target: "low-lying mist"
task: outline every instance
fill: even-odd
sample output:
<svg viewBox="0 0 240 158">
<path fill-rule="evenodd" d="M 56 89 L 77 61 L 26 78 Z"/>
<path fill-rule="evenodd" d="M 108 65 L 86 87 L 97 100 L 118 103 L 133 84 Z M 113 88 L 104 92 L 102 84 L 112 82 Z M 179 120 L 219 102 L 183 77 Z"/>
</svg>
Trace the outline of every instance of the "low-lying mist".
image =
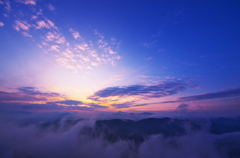
<svg viewBox="0 0 240 158">
<path fill-rule="evenodd" d="M 52 119 L 16 117 L 11 119 L 1 119 L 0 126 L 0 157 L 3 158 L 97 158 L 99 157 L 110 158 L 177 158 L 181 157 L 188 158 L 235 158 L 239 157 L 240 152 L 240 123 L 239 119 L 232 120 L 221 118 L 209 120 L 203 119 L 194 120 L 186 119 L 158 118 L 145 119 L 137 121 L 116 119 L 114 120 L 100 120 L 76 118 L 76 117 L 71 118 L 62 116 L 57 118 Z"/>
</svg>

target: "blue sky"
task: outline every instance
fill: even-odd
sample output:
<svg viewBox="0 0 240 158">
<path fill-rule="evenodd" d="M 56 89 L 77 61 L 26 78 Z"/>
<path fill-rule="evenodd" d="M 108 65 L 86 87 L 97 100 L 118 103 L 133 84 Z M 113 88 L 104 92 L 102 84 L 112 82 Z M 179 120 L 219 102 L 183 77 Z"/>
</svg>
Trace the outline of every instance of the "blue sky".
<svg viewBox="0 0 240 158">
<path fill-rule="evenodd" d="M 165 111 L 177 109 L 182 103 L 188 105 L 189 110 L 224 111 L 232 112 L 239 108 L 240 64 L 239 60 L 240 56 L 240 19 L 240 1 L 209 1 L 201 0 L 191 1 L 143 0 L 139 1 L 111 0 L 98 1 L 94 0 L 69 1 L 65 0 L 0 0 L 0 76 L 1 104 L 13 104 L 20 107 L 25 104 L 35 110 L 44 111 L 44 107 L 48 106 L 47 110 L 54 110 L 105 111 Z M 32 93 L 27 93 L 21 89 L 28 89 Z M 57 93 L 53 98 L 52 93 Z"/>
</svg>

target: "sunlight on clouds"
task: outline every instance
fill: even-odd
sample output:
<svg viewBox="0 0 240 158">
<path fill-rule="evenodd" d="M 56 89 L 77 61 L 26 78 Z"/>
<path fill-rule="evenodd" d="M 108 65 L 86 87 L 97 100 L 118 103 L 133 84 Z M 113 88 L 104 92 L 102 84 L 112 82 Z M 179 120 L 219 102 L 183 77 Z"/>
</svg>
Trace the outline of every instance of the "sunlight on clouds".
<svg viewBox="0 0 240 158">
<path fill-rule="evenodd" d="M 36 22 L 37 24 L 38 25 L 34 27 L 37 29 L 48 28 L 48 29 L 53 28 L 58 29 L 54 26 L 56 25 L 51 21 L 47 19 L 46 21 L 41 20 Z M 33 16 L 32 18 L 37 18 Z"/>
<path fill-rule="evenodd" d="M 23 30 L 22 35 L 24 36 L 32 38 L 31 37 L 33 36 L 28 33 L 29 32 L 24 32 Z"/>
<path fill-rule="evenodd" d="M 40 48 L 46 53 L 54 57 L 56 62 L 61 66 L 75 73 L 79 73 L 81 71 L 85 69 L 93 69 L 101 65 L 110 64 L 113 66 L 116 64 L 116 61 L 121 59 L 116 50 L 118 49 L 120 43 L 114 38 L 107 39 L 103 34 L 98 32 L 97 30 L 93 30 L 92 34 L 98 39 L 96 40 L 85 39 L 80 33 L 77 29 L 71 28 L 65 30 L 56 26 L 55 22 L 51 21 L 48 17 L 45 16 L 45 11 L 37 6 L 36 0 L 19 0 L 18 2 L 26 5 L 30 4 L 32 5 L 28 12 L 23 10 L 19 12 L 18 6 L 13 2 L 6 1 L 4 6 L 12 10 L 13 15 L 10 17 L 14 19 L 14 29 L 20 32 L 23 36 L 32 38 L 38 46 Z M 51 11 L 55 9 L 53 5 L 49 3 L 48 7 Z M 68 38 L 70 33 L 73 38 Z"/>
<path fill-rule="evenodd" d="M 79 33 L 79 32 L 76 31 L 71 28 L 71 29 L 68 30 L 72 33 L 72 34 L 75 39 L 77 39 L 81 37 Z"/>
<path fill-rule="evenodd" d="M 55 32 L 48 32 L 45 39 L 47 43 L 48 42 L 54 42 L 60 44 L 64 44 L 66 41 L 65 37 L 62 37 L 64 36 L 59 33 Z"/>
<path fill-rule="evenodd" d="M 36 5 L 37 1 L 35 0 L 18 0 L 16 1 L 23 4 Z"/>
<path fill-rule="evenodd" d="M 119 48 L 120 42 L 115 38 L 106 36 L 95 29 L 90 31 L 89 36 L 87 36 L 77 28 L 71 27 L 60 28 L 57 22 L 52 20 L 49 15 L 47 17 L 45 13 L 52 14 L 52 12 L 49 13 L 50 8 L 42 9 L 40 6 L 41 1 L 32 1 L 28 0 L 24 1 L 23 0 L 16 4 L 15 1 L 8 1 L 4 1 L 5 10 L 9 21 L 14 30 L 35 43 L 40 50 L 44 52 L 43 56 L 47 58 L 50 61 L 48 67 L 39 77 L 43 85 L 50 85 L 57 88 L 59 92 L 67 96 L 70 96 L 75 99 L 88 101 L 90 103 L 94 103 L 86 98 L 87 97 L 108 84 L 112 84 L 123 79 L 120 77 L 116 77 L 112 80 L 113 76 L 120 75 L 116 68 L 113 68 L 117 61 L 121 59 L 120 55 L 118 55 L 117 49 Z M 19 3 L 25 4 L 27 5 L 19 5 Z M 20 8 L 20 6 L 26 8 L 24 9 Z M 52 9 L 54 7 L 51 3 Z M 11 12 L 7 11 L 11 9 Z"/>
<path fill-rule="evenodd" d="M 60 52 L 58 51 L 60 51 L 60 47 L 57 45 L 52 45 L 49 50 L 52 51 Z"/>
<path fill-rule="evenodd" d="M 25 21 L 21 21 L 17 20 L 16 19 L 14 29 L 18 31 L 22 30 L 20 29 L 25 30 L 27 30 L 32 26 Z"/>
</svg>

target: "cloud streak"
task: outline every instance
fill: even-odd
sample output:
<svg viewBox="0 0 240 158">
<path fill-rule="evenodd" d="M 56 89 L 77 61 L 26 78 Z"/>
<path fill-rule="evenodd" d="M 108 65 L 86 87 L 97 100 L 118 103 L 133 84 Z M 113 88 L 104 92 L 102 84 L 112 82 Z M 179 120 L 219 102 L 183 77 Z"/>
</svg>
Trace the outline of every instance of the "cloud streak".
<svg viewBox="0 0 240 158">
<path fill-rule="evenodd" d="M 18 31 L 22 30 L 26 30 L 25 31 L 29 29 L 29 28 L 32 26 L 25 21 L 21 21 L 17 20 L 16 19 L 14 29 Z"/>
<path fill-rule="evenodd" d="M 182 97 L 181 97 L 174 101 L 168 101 L 162 103 L 171 103 L 178 102 L 191 101 L 208 100 L 213 99 L 217 99 L 233 97 L 240 97 L 240 88 L 233 88 L 235 89 L 231 89 L 217 92 L 208 93 L 197 95 Z"/>
<path fill-rule="evenodd" d="M 41 103 L 45 102 L 45 103 L 50 101 L 65 100 L 66 98 L 66 97 L 58 93 L 48 92 L 42 92 L 38 90 L 34 87 L 21 87 L 17 89 L 19 91 L 15 92 L 10 92 L 0 91 L 0 102 L 5 103 L 13 103 L 26 104 L 37 103 L 41 102 Z"/>
<path fill-rule="evenodd" d="M 133 85 L 121 87 L 109 87 L 98 91 L 92 96 L 88 99 L 97 100 L 100 98 L 115 97 L 115 96 L 122 97 L 136 96 L 140 96 L 145 99 L 152 98 L 158 98 L 172 95 L 184 90 L 188 87 L 189 87 L 193 86 L 189 83 L 185 82 L 181 80 L 178 80 L 174 81 L 166 81 L 153 85 Z"/>
<path fill-rule="evenodd" d="M 37 3 L 37 1 L 35 0 L 17 0 L 17 2 L 28 5 L 36 5 Z"/>
</svg>

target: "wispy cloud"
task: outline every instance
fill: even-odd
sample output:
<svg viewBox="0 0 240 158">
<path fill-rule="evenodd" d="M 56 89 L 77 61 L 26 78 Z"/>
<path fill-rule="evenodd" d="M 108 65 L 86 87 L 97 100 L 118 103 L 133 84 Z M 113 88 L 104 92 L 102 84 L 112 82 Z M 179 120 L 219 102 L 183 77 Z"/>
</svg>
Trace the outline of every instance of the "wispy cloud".
<svg viewBox="0 0 240 158">
<path fill-rule="evenodd" d="M 21 112 L 50 112 L 59 111 L 63 112 L 79 110 L 82 111 L 90 111 L 94 110 L 94 108 L 86 106 L 81 106 L 69 105 L 67 106 L 61 105 L 54 103 L 50 102 L 37 104 L 32 103 L 26 104 L 22 104 L 17 102 L 15 103 L 0 103 L 0 106 L 1 112 L 16 112 L 14 111 Z"/>
<path fill-rule="evenodd" d="M 18 88 L 19 91 L 24 94 L 33 95 L 49 96 L 55 97 L 56 96 L 62 96 L 58 93 L 46 92 L 44 93 L 38 90 L 34 87 L 22 87 Z"/>
<path fill-rule="evenodd" d="M 36 22 L 38 23 L 37 24 L 36 29 L 46 28 L 51 29 L 49 28 L 54 27 L 54 23 L 49 20 L 46 21 L 40 20 Z"/>
<path fill-rule="evenodd" d="M 53 103 L 56 103 L 68 105 L 79 105 L 83 104 L 83 102 L 75 100 L 66 100 L 62 101 L 57 101 Z"/>
<path fill-rule="evenodd" d="M 63 37 L 60 33 L 56 32 L 48 32 L 45 38 L 47 42 L 54 42 L 60 44 L 64 44 L 66 41 L 65 37 Z"/>
<path fill-rule="evenodd" d="M 189 104 L 187 104 L 183 103 L 179 105 L 176 109 L 176 111 L 185 112 L 187 112 L 189 107 Z"/>
<path fill-rule="evenodd" d="M 2 22 L 0 22 L 0 27 L 4 26 L 4 23 Z"/>
<path fill-rule="evenodd" d="M 11 10 L 11 14 L 8 14 L 9 18 L 13 20 L 13 25 L 14 29 L 20 32 L 23 36 L 27 37 L 31 37 L 36 44 L 46 53 L 55 58 L 56 63 L 65 68 L 73 71 L 74 72 L 78 72 L 84 69 L 93 69 L 98 66 L 102 65 L 107 64 L 115 65 L 117 60 L 122 59 L 118 54 L 117 50 L 119 46 L 119 42 L 114 38 L 110 37 L 109 39 L 104 36 L 104 34 L 100 33 L 96 30 L 91 30 L 91 33 L 95 35 L 94 40 L 83 37 L 80 31 L 76 28 L 59 28 L 56 23 L 49 18 L 44 14 L 46 9 L 53 11 L 55 8 L 51 3 L 47 4 L 47 8 L 41 7 L 40 3 L 38 5 L 36 0 L 18 0 L 17 3 L 10 1 L 6 0 L 4 3 L 6 10 Z M 29 7 L 29 9 L 22 10 L 19 13 L 19 3 L 27 5 L 24 7 Z M 65 38 L 69 36 L 69 32 L 74 38 Z"/>
<path fill-rule="evenodd" d="M 54 11 L 55 9 L 55 8 L 51 3 L 50 5 L 49 3 L 48 8 L 50 11 Z"/>
<path fill-rule="evenodd" d="M 240 97 L 240 88 L 234 88 L 236 89 L 231 89 L 217 92 L 207 93 L 202 94 L 198 95 L 189 96 L 183 97 L 177 98 L 179 99 L 172 101 L 168 101 L 162 103 L 172 103 L 176 102 L 193 101 L 205 100 L 212 99 L 218 99 L 230 97 Z"/>
<path fill-rule="evenodd" d="M 14 29 L 18 31 L 23 30 L 27 30 L 32 26 L 29 24 L 27 23 L 29 22 L 16 20 L 15 22 Z"/>
<path fill-rule="evenodd" d="M 31 35 L 27 32 L 23 31 L 24 32 L 21 32 L 23 36 L 28 37 L 30 37 L 31 39 L 32 35 Z"/>
<path fill-rule="evenodd" d="M 154 41 L 148 42 L 143 43 L 142 45 L 147 48 L 152 48 L 157 42 L 155 39 Z"/>
<path fill-rule="evenodd" d="M 60 50 L 60 46 L 56 45 L 52 45 L 51 47 L 50 45 L 50 50 L 53 51 L 59 52 Z"/>
<path fill-rule="evenodd" d="M 138 104 L 133 101 L 130 102 L 120 103 L 111 104 L 111 106 L 112 106 L 117 109 L 128 108 L 134 107 L 145 106 L 149 104 Z"/>
<path fill-rule="evenodd" d="M 57 93 L 53 93 L 47 92 L 43 93 L 37 90 L 33 87 L 20 87 L 22 88 L 18 88 L 18 92 L 8 92 L 0 91 L 0 102 L 4 102 L 7 103 L 11 102 L 26 103 L 41 102 L 45 102 L 53 100 L 65 99 L 63 98 L 65 97 Z"/>
<path fill-rule="evenodd" d="M 19 3 L 30 5 L 36 5 L 37 3 L 37 1 L 35 0 L 17 0 L 18 4 Z"/>
<path fill-rule="evenodd" d="M 4 1 L 0 4 L 4 4 L 5 5 L 5 9 L 9 12 L 11 9 L 11 4 L 9 0 L 6 0 Z"/>
<path fill-rule="evenodd" d="M 79 32 L 76 31 L 71 28 L 71 29 L 68 30 L 72 33 L 72 34 L 75 39 L 77 39 L 81 37 L 79 33 Z"/>
</svg>

